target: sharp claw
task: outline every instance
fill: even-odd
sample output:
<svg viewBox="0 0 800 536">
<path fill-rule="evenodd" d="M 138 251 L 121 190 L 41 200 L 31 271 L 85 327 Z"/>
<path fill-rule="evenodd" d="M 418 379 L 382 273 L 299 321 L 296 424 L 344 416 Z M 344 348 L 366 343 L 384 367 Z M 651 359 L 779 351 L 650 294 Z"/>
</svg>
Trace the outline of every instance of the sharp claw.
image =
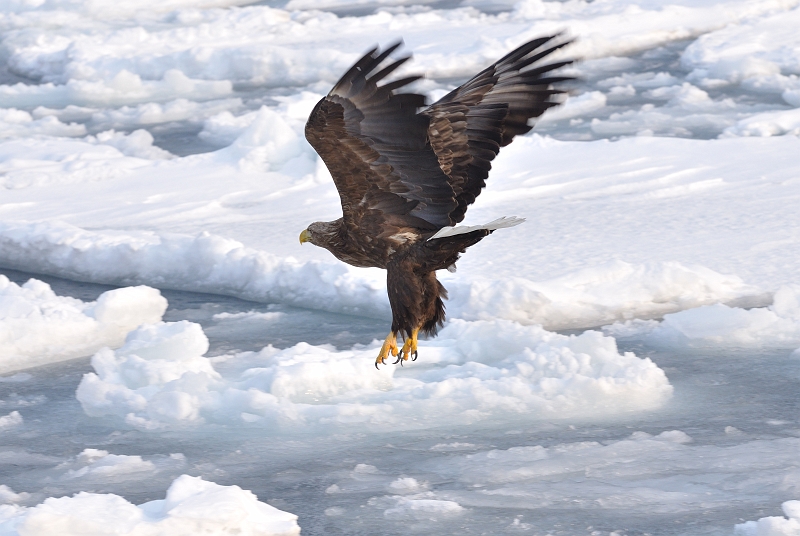
<svg viewBox="0 0 800 536">
<path fill-rule="evenodd" d="M 376 369 L 380 370 L 378 365 L 386 365 L 386 358 L 389 356 L 390 352 L 392 356 L 397 356 L 398 352 L 396 344 L 396 336 L 394 332 L 391 332 L 385 340 L 376 359 L 375 363 Z"/>
<path fill-rule="evenodd" d="M 418 352 L 417 351 L 413 351 L 411 355 L 412 357 L 412 361 L 416 361 L 416 360 L 418 356 Z"/>
<path fill-rule="evenodd" d="M 396 361 L 392 363 L 392 364 L 396 365 L 397 363 L 401 363 L 403 359 L 403 354 L 404 353 L 400 352 L 397 357 Z"/>
</svg>

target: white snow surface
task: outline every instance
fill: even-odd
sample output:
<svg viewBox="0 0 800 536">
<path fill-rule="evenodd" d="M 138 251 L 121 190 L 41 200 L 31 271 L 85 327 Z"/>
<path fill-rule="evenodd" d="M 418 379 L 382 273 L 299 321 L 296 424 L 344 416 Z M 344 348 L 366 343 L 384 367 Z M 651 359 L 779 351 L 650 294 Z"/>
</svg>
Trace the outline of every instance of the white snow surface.
<svg viewBox="0 0 800 536">
<path fill-rule="evenodd" d="M 752 106 L 710 96 L 698 77 L 685 82 L 666 72 L 601 77 L 614 66 L 634 62 L 620 56 L 700 37 L 681 56 L 686 68 L 708 70 L 724 64 L 743 35 L 772 35 L 771 26 L 798 14 L 797 2 L 789 0 L 674 2 L 549 2 L 526 0 L 504 13 L 488 15 L 472 8 L 383 11 L 361 17 L 345 17 L 292 4 L 283 9 L 259 5 L 220 10 L 237 2 L 172 2 L 136 12 L 134 27 L 119 22 L 135 6 L 126 3 L 113 13 L 105 3 L 17 2 L 0 19 L 10 72 L 42 83 L 0 85 L 6 103 L 0 118 L 0 180 L 6 188 L 0 220 L 0 265 L 97 282 L 149 285 L 217 293 L 366 315 L 388 314 L 382 274 L 343 266 L 319 248 L 298 246 L 295 236 L 311 222 L 338 217 L 338 198 L 326 170 L 303 138 L 302 128 L 309 111 L 334 80 L 377 36 L 403 36 L 416 59 L 403 72 L 421 71 L 434 78 L 467 76 L 529 37 L 565 28 L 580 39 L 563 54 L 589 58 L 574 69 L 601 78 L 596 89 L 572 98 L 543 122 L 573 121 L 609 135 L 643 134 L 613 142 L 559 142 L 534 135 L 520 138 L 499 154 L 486 190 L 470 210 L 465 226 L 515 213 L 528 220 L 528 225 L 492 235 L 464 256 L 457 275 L 443 277 L 451 292 L 450 314 L 464 318 L 507 318 L 552 328 L 593 326 L 631 316 L 655 316 L 689 307 L 750 297 L 762 303 L 780 286 L 800 279 L 799 260 L 784 248 L 798 228 L 791 200 L 798 196 L 797 140 L 795 119 L 786 106 Z M 197 137 L 219 150 L 178 158 L 157 147 L 147 130 L 179 121 L 201 129 Z M 787 103 L 793 103 L 793 33 L 785 31 L 762 53 L 780 72 Z M 584 121 L 619 98 L 640 93 L 665 104 Z M 647 138 L 664 126 L 674 135 L 703 123 L 737 139 L 695 140 Z M 291 88 L 248 109 L 234 82 L 248 88 Z M 576 308 L 574 288 L 553 289 L 565 278 L 586 289 Z M 735 85 L 747 81 L 723 67 L 715 76 Z M 433 94 L 448 90 L 446 85 L 429 79 L 419 87 Z M 697 284 L 681 291 L 672 282 L 688 274 Z M 472 298 L 492 286 L 487 306 Z M 729 207 L 747 207 L 732 224 Z M 736 58 L 752 58 L 747 49 Z"/>
<path fill-rule="evenodd" d="M 710 87 L 744 82 L 747 86 L 756 90 L 780 94 L 787 90 L 800 88 L 800 50 L 797 45 L 797 37 L 793 30 L 800 21 L 800 8 L 795 4 L 795 8 L 763 17 L 758 17 L 705 34 L 690 45 L 681 57 L 683 66 L 692 70 L 690 76 L 698 81 L 700 85 Z"/>
<path fill-rule="evenodd" d="M 0 276 L 0 373 L 95 354 L 76 395 L 95 428 L 109 433 L 56 458 L 16 448 L 0 450 L 0 463 L 40 467 L 9 486 L 0 485 L 0 534 L 299 534 L 295 516 L 260 503 L 252 493 L 182 475 L 164 499 L 136 506 L 116 494 L 85 493 L 41 500 L 56 489 L 131 492 L 144 480 L 170 479 L 183 472 L 222 475 L 204 456 L 115 450 L 142 435 L 157 442 L 221 431 L 237 445 L 221 456 L 234 461 L 249 445 L 259 463 L 262 452 L 248 433 L 284 441 L 289 465 L 302 433 L 329 438 L 355 458 L 353 471 L 324 473 L 328 497 L 357 497 L 324 509 L 327 522 L 345 532 L 371 509 L 391 534 L 485 521 L 488 511 L 497 533 L 569 531 L 561 514 L 567 504 L 579 533 L 600 517 L 619 520 L 671 518 L 698 521 L 739 504 L 753 511 L 783 503 L 783 516 L 729 516 L 702 530 L 750 536 L 800 535 L 799 494 L 797 421 L 786 415 L 733 415 L 709 403 L 713 419 L 691 405 L 701 391 L 708 399 L 725 390 L 710 370 L 688 381 L 682 360 L 660 355 L 668 367 L 617 349 L 617 339 L 711 360 L 747 376 L 746 361 L 724 362 L 719 351 L 739 349 L 765 368 L 763 388 L 778 397 L 794 391 L 800 341 L 800 159 L 800 0 L 617 0 L 519 1 L 335 0 L 250 3 L 244 0 L 9 0 L 0 6 L 0 267 L 124 287 L 88 302 L 57 296 L 40 280 L 17 285 Z M 562 31 L 578 40 L 557 56 L 584 58 L 566 72 L 580 77 L 566 103 L 545 115 L 533 132 L 500 151 L 485 189 L 462 224 L 469 227 L 514 213 L 528 222 L 491 236 L 463 255 L 456 274 L 439 274 L 449 292 L 448 323 L 436 339 L 420 342 L 418 362 L 374 369 L 378 342 L 348 348 L 306 344 L 205 357 L 210 345 L 201 327 L 188 321 L 161 323 L 166 303 L 154 288 L 198 291 L 386 320 L 390 318 L 383 271 L 345 267 L 322 249 L 297 244 L 297 236 L 310 222 L 340 217 L 339 200 L 328 172 L 304 139 L 302 125 L 316 102 L 364 50 L 402 37 L 415 58 L 396 74 L 426 73 L 413 89 L 435 99 L 527 39 Z M 0 377 L 0 436 L 43 445 L 47 397 L 18 394 L 42 381 L 37 371 Z M 396 471 L 403 457 L 382 439 L 414 438 L 410 428 L 457 430 L 431 442 L 432 457 Z M 279 312 L 214 313 L 218 331 L 247 322 L 254 328 L 286 320 Z M 641 418 L 647 429 L 620 440 L 619 416 L 628 424 Z M 613 324 L 604 330 L 564 336 L 551 330 Z M 765 397 L 757 390 L 727 398 L 743 414 L 750 410 L 737 396 Z M 687 419 L 685 431 L 657 426 L 676 415 Z M 477 431 L 493 425 L 510 435 L 490 437 Z M 567 439 L 550 441 L 548 426 Z M 381 454 L 368 457 L 361 439 Z M 306 510 L 318 518 L 326 503 Z M 526 512 L 499 524 L 506 512 Z"/>
<path fill-rule="evenodd" d="M 620 337 L 639 337 L 656 346 L 677 347 L 689 346 L 698 347 L 795 348 L 800 345 L 800 285 L 785 285 L 774 294 L 774 303 L 767 307 L 746 309 L 719 304 L 710 305 L 665 315 L 662 321 L 646 320 L 631 320 L 606 326 L 603 332 Z"/>
<path fill-rule="evenodd" d="M 353 314 L 390 316 L 384 273 L 378 270 L 355 269 L 340 263 L 313 261 L 302 262 L 246 247 L 240 242 L 203 232 L 195 236 L 148 232 L 88 231 L 63 223 L 4 223 L 0 222 L 0 253 L 6 265 L 17 268 L 35 265 L 38 271 L 57 274 L 74 279 L 121 285 L 144 284 L 165 288 L 225 294 L 256 301 L 287 303 L 296 306 Z M 551 329 L 593 326 L 636 315 L 654 316 L 707 303 L 734 300 L 761 294 L 757 288 L 745 284 L 739 277 L 719 274 L 701 266 L 685 266 L 675 262 L 652 263 L 638 266 L 620 261 L 613 261 L 546 281 L 537 282 L 521 277 L 500 278 L 478 277 L 462 282 L 460 276 L 443 278 L 450 291 L 449 316 L 470 319 L 505 318 L 527 324 L 540 323 Z"/>
<path fill-rule="evenodd" d="M 6 372 L 92 354 L 102 347 L 121 345 L 129 331 L 140 325 L 160 321 L 168 305 L 158 290 L 145 286 L 121 288 L 105 292 L 94 302 L 85 302 L 71 297 L 57 296 L 46 283 L 33 278 L 21 286 L 9 281 L 6 276 L 0 275 L 0 372 Z"/>
<path fill-rule="evenodd" d="M 183 474 L 172 482 L 163 500 L 155 500 L 136 506 L 117 495 L 81 492 L 71 497 L 49 498 L 40 504 L 32 507 L 0 505 L 0 536 L 43 536 L 55 534 L 66 536 L 147 536 L 161 534 L 180 536 L 194 536 L 198 534 L 265 536 L 292 536 L 300 534 L 295 515 L 277 509 L 259 501 L 253 493 L 235 486 L 224 486 Z"/>
<path fill-rule="evenodd" d="M 184 321 L 143 326 L 130 334 L 125 345 L 117 350 L 103 349 L 91 359 L 95 372 L 84 375 L 76 395 L 87 414 L 94 416 L 113 415 L 138 428 L 157 430 L 169 425 L 194 425 L 217 422 L 261 425 L 290 432 L 336 426 L 368 425 L 376 429 L 399 429 L 473 423 L 489 419 L 591 417 L 657 408 L 670 398 L 672 389 L 663 372 L 648 359 L 641 359 L 630 353 L 619 353 L 614 339 L 592 330 L 577 336 L 566 336 L 504 320 L 467 322 L 454 320 L 433 340 L 420 342 L 421 361 L 403 369 L 398 366 L 372 367 L 379 343 L 346 351 L 303 343 L 284 350 L 268 349 L 207 359 L 208 341 L 199 325 Z"/>
</svg>

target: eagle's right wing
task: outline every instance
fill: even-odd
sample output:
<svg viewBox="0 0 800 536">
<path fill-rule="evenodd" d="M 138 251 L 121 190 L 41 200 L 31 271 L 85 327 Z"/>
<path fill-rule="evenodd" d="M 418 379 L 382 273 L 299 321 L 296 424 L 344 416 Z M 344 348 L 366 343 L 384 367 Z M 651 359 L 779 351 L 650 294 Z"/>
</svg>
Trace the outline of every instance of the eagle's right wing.
<svg viewBox="0 0 800 536">
<path fill-rule="evenodd" d="M 529 120 L 540 116 L 548 109 L 561 103 L 551 97 L 565 92 L 553 85 L 573 78 L 565 76 L 551 76 L 551 71 L 570 64 L 571 60 L 539 65 L 537 62 L 570 42 L 551 43 L 557 35 L 533 40 L 520 46 L 451 92 L 422 112 L 431 118 L 429 133 L 431 144 L 456 194 L 457 205 L 448 216 L 455 223 L 462 221 L 468 207 L 480 193 L 491 168 L 491 163 L 501 148 L 509 144 L 516 135 L 527 133 L 532 127 Z"/>
</svg>

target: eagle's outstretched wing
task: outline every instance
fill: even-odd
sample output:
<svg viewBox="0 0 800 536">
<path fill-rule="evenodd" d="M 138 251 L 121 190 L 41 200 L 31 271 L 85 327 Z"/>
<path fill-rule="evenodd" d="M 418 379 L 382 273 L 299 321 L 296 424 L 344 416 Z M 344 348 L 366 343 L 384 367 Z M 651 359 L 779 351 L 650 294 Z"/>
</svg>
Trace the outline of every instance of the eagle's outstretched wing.
<svg viewBox="0 0 800 536">
<path fill-rule="evenodd" d="M 419 114 L 418 109 L 424 106 L 424 96 L 410 93 L 398 94 L 393 92 L 419 78 L 415 76 L 378 86 L 380 81 L 410 58 L 405 57 L 374 73 L 399 43 L 381 53 L 375 48 L 358 61 L 314 108 L 306 125 L 306 137 L 328 167 L 340 194 L 345 221 L 356 226 L 367 220 L 379 226 L 377 234 L 388 235 L 403 227 L 417 228 L 423 233 L 460 223 L 466 210 L 483 188 L 492 161 L 501 147 L 508 144 L 515 135 L 530 131 L 529 121 L 557 103 L 549 98 L 562 92 L 551 85 L 570 78 L 547 76 L 550 71 L 566 65 L 568 61 L 541 66 L 534 65 L 566 42 L 536 52 L 554 37 L 549 37 L 527 42 Z"/>
<path fill-rule="evenodd" d="M 381 53 L 375 48 L 357 62 L 316 106 L 310 115 L 305 130 L 308 141 L 320 155 L 331 173 L 341 198 L 345 221 L 372 216 L 377 212 L 396 225 L 432 230 L 449 225 L 448 213 L 457 207 L 454 192 L 427 140 L 429 117 L 416 113 L 425 103 L 424 96 L 410 93 L 394 94 L 394 90 L 412 82 L 420 76 L 401 79 L 379 87 L 377 83 L 410 58 L 403 58 L 374 74 L 385 58 L 398 47 L 398 43 Z"/>
<path fill-rule="evenodd" d="M 556 50 L 566 45 L 569 40 L 544 48 L 558 36 L 551 36 L 530 41 L 514 50 L 438 101 L 421 113 L 431 118 L 429 133 L 430 142 L 456 194 L 457 207 L 448 214 L 453 224 L 462 221 L 468 206 L 474 202 L 484 186 L 493 160 L 501 148 L 509 144 L 516 135 L 527 133 L 533 128 L 529 120 L 540 116 L 549 108 L 558 105 L 560 101 L 550 99 L 555 95 L 565 93 L 552 85 L 572 79 L 566 76 L 550 76 L 550 72 L 569 64 L 571 60 L 541 65 L 536 64 Z"/>
</svg>

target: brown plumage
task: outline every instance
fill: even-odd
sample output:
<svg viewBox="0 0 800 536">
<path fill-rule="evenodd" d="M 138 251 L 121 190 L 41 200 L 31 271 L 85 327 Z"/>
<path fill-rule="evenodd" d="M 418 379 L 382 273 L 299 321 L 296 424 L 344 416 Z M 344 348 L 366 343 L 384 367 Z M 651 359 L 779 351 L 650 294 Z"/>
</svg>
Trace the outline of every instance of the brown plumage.
<svg viewBox="0 0 800 536">
<path fill-rule="evenodd" d="M 299 238 L 327 249 L 340 260 L 355 266 L 387 269 L 387 287 L 393 318 L 391 330 L 375 363 L 383 363 L 388 354 L 397 355 L 396 335 L 401 334 L 406 341 L 398 356 L 398 361 L 416 357 L 417 332 L 434 335 L 445 319 L 444 305 L 445 289 L 437 280 L 434 271 L 453 267 L 460 254 L 499 227 L 511 224 L 490 225 L 440 238 L 433 236 L 441 229 L 461 222 L 469 205 L 473 203 L 485 185 L 492 162 L 501 148 L 532 128 L 529 122 L 560 102 L 551 98 L 564 92 L 553 86 L 571 78 L 550 73 L 571 61 L 539 65 L 539 61 L 566 44 L 550 36 L 525 43 L 426 109 L 424 95 L 393 92 L 421 77 L 413 76 L 378 86 L 379 82 L 408 60 L 408 56 L 377 70 L 400 43 L 380 52 L 375 48 L 362 57 L 315 107 L 306 123 L 305 136 L 327 165 L 341 197 L 343 217 L 333 222 L 313 222 Z"/>
</svg>

